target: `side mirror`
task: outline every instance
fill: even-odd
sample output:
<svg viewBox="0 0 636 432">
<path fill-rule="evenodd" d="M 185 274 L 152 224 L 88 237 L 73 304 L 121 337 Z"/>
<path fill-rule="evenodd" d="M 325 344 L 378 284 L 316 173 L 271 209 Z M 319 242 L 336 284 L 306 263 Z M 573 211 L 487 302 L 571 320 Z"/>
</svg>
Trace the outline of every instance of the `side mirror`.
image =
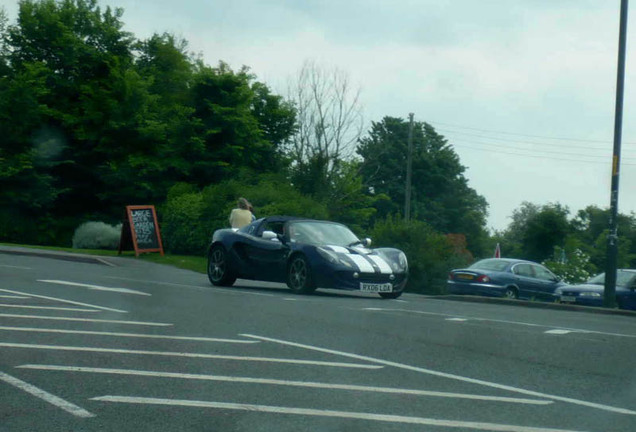
<svg viewBox="0 0 636 432">
<path fill-rule="evenodd" d="M 272 240 L 277 239 L 277 235 L 275 232 L 267 230 L 263 231 L 263 232 L 261 237 L 265 240 Z"/>
<path fill-rule="evenodd" d="M 362 244 L 363 246 L 367 247 L 371 246 L 372 242 L 371 238 L 367 238 L 369 237 L 366 238 L 362 240 Z"/>
</svg>

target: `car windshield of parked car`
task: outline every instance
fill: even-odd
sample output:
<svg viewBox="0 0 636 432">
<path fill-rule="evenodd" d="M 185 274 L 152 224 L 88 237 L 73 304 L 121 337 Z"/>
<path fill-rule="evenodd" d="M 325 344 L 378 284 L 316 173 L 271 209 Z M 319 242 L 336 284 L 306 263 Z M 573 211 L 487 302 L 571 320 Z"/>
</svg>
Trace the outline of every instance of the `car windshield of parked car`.
<svg viewBox="0 0 636 432">
<path fill-rule="evenodd" d="M 346 226 L 334 223 L 306 221 L 300 222 L 293 222 L 289 224 L 289 236 L 292 242 L 298 242 L 312 244 L 325 244 L 337 246 L 347 246 L 360 241 L 355 234 L 349 230 Z"/>
<path fill-rule="evenodd" d="M 636 277 L 636 272 L 622 271 L 618 269 L 617 276 L 616 285 L 621 286 L 630 286 L 633 282 Z M 601 273 L 588 280 L 587 284 L 604 285 L 605 279 L 605 273 Z"/>
<path fill-rule="evenodd" d="M 473 264 L 468 268 L 475 269 L 497 271 L 503 271 L 509 266 L 509 262 L 504 260 L 498 259 L 488 259 L 482 260 L 477 262 Z"/>
</svg>

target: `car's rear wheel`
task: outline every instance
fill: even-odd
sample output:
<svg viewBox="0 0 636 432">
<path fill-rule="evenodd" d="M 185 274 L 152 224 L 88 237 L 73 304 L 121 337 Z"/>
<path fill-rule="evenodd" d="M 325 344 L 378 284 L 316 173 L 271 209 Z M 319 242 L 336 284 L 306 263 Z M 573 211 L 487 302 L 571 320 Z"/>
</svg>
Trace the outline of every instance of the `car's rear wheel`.
<svg viewBox="0 0 636 432">
<path fill-rule="evenodd" d="M 316 288 L 313 278 L 311 268 L 306 258 L 302 255 L 294 255 L 291 259 L 288 265 L 287 274 L 287 285 L 294 293 L 303 294 L 308 294 L 313 292 Z"/>
<path fill-rule="evenodd" d="M 398 292 L 383 293 L 379 293 L 380 297 L 381 297 L 384 299 L 396 299 L 402 295 L 403 291 L 396 291 Z"/>
<path fill-rule="evenodd" d="M 508 287 L 504 293 L 504 297 L 510 299 L 518 299 L 518 292 L 516 288 L 512 287 Z"/>
<path fill-rule="evenodd" d="M 208 261 L 207 272 L 209 280 L 213 285 L 220 286 L 230 286 L 234 284 L 236 278 L 229 268 L 227 253 L 223 246 L 217 244 L 210 249 L 208 256 Z"/>
</svg>

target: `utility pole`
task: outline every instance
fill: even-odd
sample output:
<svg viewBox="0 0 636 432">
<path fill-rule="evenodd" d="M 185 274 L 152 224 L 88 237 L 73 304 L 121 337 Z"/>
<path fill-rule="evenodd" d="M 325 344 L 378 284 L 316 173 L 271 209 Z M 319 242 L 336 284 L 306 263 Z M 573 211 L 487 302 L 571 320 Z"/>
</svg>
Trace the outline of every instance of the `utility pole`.
<svg viewBox="0 0 636 432">
<path fill-rule="evenodd" d="M 617 78 L 615 114 L 614 142 L 612 164 L 611 191 L 610 206 L 609 231 L 607 249 L 607 262 L 605 276 L 604 295 L 604 299 L 603 303 L 605 307 L 611 308 L 615 307 L 616 302 L 615 297 L 617 273 L 618 236 L 617 231 L 618 203 L 621 145 L 623 106 L 626 41 L 628 10 L 628 0 L 621 0 Z"/>
<path fill-rule="evenodd" d="M 409 128 L 408 141 L 407 164 L 406 184 L 405 197 L 405 220 L 406 222 L 410 221 L 411 195 L 412 162 L 413 140 L 414 117 L 414 113 L 409 113 Z"/>
</svg>

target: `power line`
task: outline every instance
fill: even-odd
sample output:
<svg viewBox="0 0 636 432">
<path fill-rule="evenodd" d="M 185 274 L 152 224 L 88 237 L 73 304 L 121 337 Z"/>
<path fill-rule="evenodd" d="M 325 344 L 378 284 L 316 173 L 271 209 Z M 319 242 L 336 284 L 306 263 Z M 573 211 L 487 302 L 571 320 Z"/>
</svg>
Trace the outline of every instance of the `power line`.
<svg viewBox="0 0 636 432">
<path fill-rule="evenodd" d="M 535 151 L 535 149 L 523 148 L 516 147 L 512 146 L 503 146 L 498 144 L 486 143 L 488 142 L 469 141 L 458 139 L 454 140 L 454 142 L 469 144 L 475 144 L 483 146 L 490 147 L 495 149 L 512 150 L 517 150 L 537 153 L 538 155 L 549 154 L 553 154 L 567 156 L 585 157 L 594 158 L 605 158 L 609 159 L 609 151 L 604 152 L 607 154 L 599 155 L 587 154 L 579 153 L 575 153 L 556 151 L 551 151 L 545 150 Z M 627 159 L 636 160 L 636 157 L 627 157 L 622 159 Z"/>
<path fill-rule="evenodd" d="M 566 137 L 554 137 L 538 135 L 524 134 L 510 132 L 476 128 L 472 127 L 458 125 L 441 122 L 433 121 L 427 121 L 427 123 L 435 124 L 462 129 L 470 130 L 507 135 L 544 139 L 565 141 L 582 142 L 599 143 L 610 144 L 610 141 L 604 140 L 595 140 Z M 636 144 L 632 142 L 631 144 Z"/>
<path fill-rule="evenodd" d="M 582 163 L 602 165 L 609 165 L 609 161 L 607 162 L 596 161 L 575 159 L 567 158 L 560 158 L 548 156 L 534 155 L 518 153 L 511 152 L 499 150 L 493 150 L 476 147 L 472 147 L 468 145 L 460 144 L 451 144 L 455 147 L 463 148 L 497 154 L 502 154 L 540 159 L 546 159 L 551 160 L 564 161 L 576 163 Z M 621 165 L 626 166 L 636 166 L 636 163 L 621 163 Z"/>
<path fill-rule="evenodd" d="M 458 132 L 450 130 L 443 128 L 436 129 L 441 132 L 448 133 L 456 135 L 466 136 L 476 138 L 481 138 L 489 140 L 518 144 L 528 144 L 534 146 L 538 146 L 555 148 L 556 143 L 550 143 L 531 141 L 523 141 L 506 138 L 492 137 L 491 136 L 474 134 L 463 132 Z M 594 151 L 598 150 L 607 151 L 610 147 L 596 147 L 582 146 L 568 145 L 567 148 L 588 150 L 592 150 Z"/>
</svg>

